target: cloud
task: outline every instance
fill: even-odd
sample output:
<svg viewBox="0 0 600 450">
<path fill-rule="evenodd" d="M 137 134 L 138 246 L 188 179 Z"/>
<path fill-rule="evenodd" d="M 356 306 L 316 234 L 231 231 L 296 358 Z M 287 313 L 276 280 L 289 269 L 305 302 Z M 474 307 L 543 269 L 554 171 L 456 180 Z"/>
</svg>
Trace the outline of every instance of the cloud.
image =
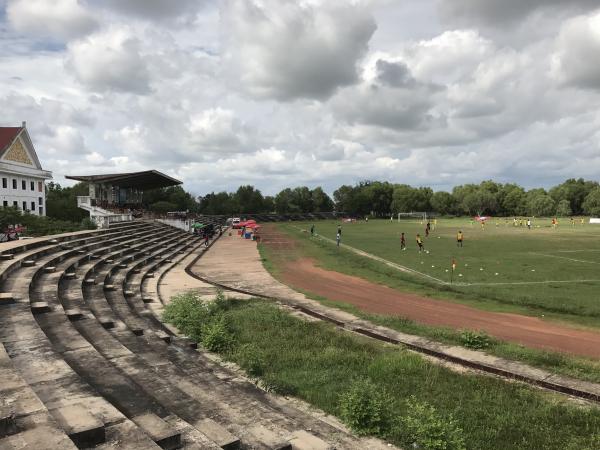
<svg viewBox="0 0 600 450">
<path fill-rule="evenodd" d="M 6 10 L 8 18 L 12 27 L 19 32 L 38 37 L 47 37 L 60 40 L 67 40 L 87 34 L 97 28 L 98 24 L 92 13 L 87 10 L 76 0 L 9 0 Z"/>
<path fill-rule="evenodd" d="M 95 3 L 105 8 L 134 17 L 150 19 L 156 21 L 162 21 L 177 18 L 186 15 L 192 16 L 208 2 L 195 0 L 178 0 L 174 1 L 156 0 L 96 0 Z"/>
<path fill-rule="evenodd" d="M 234 111 L 220 108 L 211 108 L 191 117 L 188 126 L 189 135 L 188 140 L 190 148 L 194 153 L 211 152 L 222 154 L 225 153 L 238 153 L 243 152 L 248 143 L 248 129 L 239 119 L 235 117 Z"/>
<path fill-rule="evenodd" d="M 376 27 L 373 17 L 364 6 L 332 2 L 320 5 L 277 0 L 227 0 L 221 12 L 226 34 L 225 44 L 230 82 L 237 85 L 246 93 L 257 98 L 271 98 L 284 101 L 300 98 L 323 99 L 331 96 L 338 87 L 352 84 L 357 81 L 357 63 L 367 50 L 369 41 Z"/>
<path fill-rule="evenodd" d="M 364 79 L 361 84 L 340 90 L 331 102 L 332 108 L 337 117 L 351 124 L 357 124 L 377 126 L 397 130 L 419 129 L 427 125 L 427 122 L 433 120 L 429 112 L 434 105 L 436 94 L 442 87 L 427 83 L 421 83 L 414 79 L 408 66 L 403 61 L 392 61 L 378 58 L 374 63 L 375 69 L 365 69 L 366 74 L 372 73 L 376 74 L 374 79 Z"/>
<path fill-rule="evenodd" d="M 597 58 L 600 53 L 600 9 L 594 13 L 573 18 L 565 22 L 560 31 L 557 41 L 557 49 L 553 56 L 553 73 L 559 82 L 572 86 L 589 89 L 600 89 L 600 67 L 597 63 Z"/>
<path fill-rule="evenodd" d="M 66 66 L 75 76 L 78 81 L 92 90 L 98 92 L 114 91 L 141 94 L 146 94 L 150 92 L 150 75 L 145 58 L 141 50 L 142 44 L 130 28 L 124 27 L 113 27 L 106 30 L 93 34 L 82 40 L 76 41 L 69 44 Z"/>
<path fill-rule="evenodd" d="M 562 9 L 575 10 L 597 7 L 597 0 L 570 0 L 566 2 L 562 0 L 448 0 L 439 0 L 439 7 L 442 17 L 451 20 L 457 20 L 461 23 L 474 25 L 478 24 L 491 25 L 497 27 L 502 27 L 509 23 L 522 20 L 534 12 L 541 10 L 558 10 Z"/>
</svg>

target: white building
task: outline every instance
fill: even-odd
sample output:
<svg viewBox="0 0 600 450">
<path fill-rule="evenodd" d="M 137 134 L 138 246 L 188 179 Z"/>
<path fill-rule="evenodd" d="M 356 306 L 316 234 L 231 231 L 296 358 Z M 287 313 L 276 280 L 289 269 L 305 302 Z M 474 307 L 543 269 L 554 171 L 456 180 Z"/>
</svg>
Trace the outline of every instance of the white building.
<svg viewBox="0 0 600 450">
<path fill-rule="evenodd" d="M 25 121 L 21 127 L 0 127 L 0 207 L 13 206 L 23 211 L 42 216 L 46 214 L 46 207 L 45 180 L 53 178 L 51 172 L 43 170 L 27 131 Z"/>
</svg>

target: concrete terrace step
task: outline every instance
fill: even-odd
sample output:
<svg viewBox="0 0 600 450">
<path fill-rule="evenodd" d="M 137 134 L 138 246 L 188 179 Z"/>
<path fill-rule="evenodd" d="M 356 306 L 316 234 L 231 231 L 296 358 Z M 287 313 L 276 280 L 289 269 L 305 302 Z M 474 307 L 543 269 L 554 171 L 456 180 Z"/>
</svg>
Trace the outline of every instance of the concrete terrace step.
<svg viewBox="0 0 600 450">
<path fill-rule="evenodd" d="M 133 421 L 148 434 L 155 443 L 165 450 L 170 450 L 179 448 L 181 445 L 181 433 L 175 429 L 162 419 L 153 413 L 147 413 L 133 418 Z"/>
<path fill-rule="evenodd" d="M 106 436 L 104 424 L 85 407 L 80 404 L 75 404 L 56 409 L 50 412 L 56 419 L 59 425 L 79 448 L 88 447 L 92 447 L 105 442 Z"/>
<path fill-rule="evenodd" d="M 0 293 L 0 306 L 5 305 L 12 304 L 16 302 L 16 297 L 13 293 L 9 292 L 2 292 L 4 293 Z"/>
<path fill-rule="evenodd" d="M 239 438 L 235 437 L 224 428 L 213 420 L 208 418 L 196 422 L 193 426 L 224 450 L 235 450 L 241 447 Z"/>
<path fill-rule="evenodd" d="M 39 279 L 32 285 L 31 298 L 46 300 L 51 311 L 34 319 L 61 351 L 62 358 L 74 371 L 69 376 L 66 372 L 54 380 L 35 371 L 28 379 L 42 394 L 44 403 L 50 402 L 57 417 L 59 408 L 80 404 L 87 407 L 86 395 L 72 396 L 74 392 L 88 385 L 123 411 L 129 419 L 152 414 L 162 426 L 153 426 L 154 435 L 150 441 L 150 432 L 121 417 L 109 419 L 96 408 L 88 411 L 88 427 L 82 427 L 82 431 L 95 430 L 94 417 L 102 424 L 107 442 L 96 448 L 156 448 L 153 440 L 180 434 L 180 444 L 187 448 L 215 448 L 215 441 L 223 448 L 236 448 L 241 444 L 236 432 L 252 448 L 290 448 L 281 436 L 289 436 L 289 431 L 312 426 L 304 421 L 293 426 L 261 396 L 247 398 L 246 388 L 240 389 L 223 384 L 233 376 L 215 370 L 214 364 L 194 357 L 189 361 L 192 350 L 171 349 L 162 339 L 172 336 L 163 332 L 155 318 L 148 315 L 143 298 L 154 298 L 143 294 L 140 284 L 123 289 L 130 271 L 114 271 L 114 264 L 121 264 L 134 252 L 130 262 L 145 256 L 135 252 L 135 244 L 127 253 L 106 251 L 103 258 L 113 259 L 113 267 L 103 268 L 94 275 L 104 283 L 83 286 L 80 281 L 66 279 L 67 268 L 77 259 L 75 250 L 65 260 L 55 261 L 56 275 L 42 274 L 44 265 L 48 265 L 48 259 L 37 259 Z M 101 324 L 103 316 L 89 316 L 86 320 L 70 321 L 73 310 L 79 309 L 84 317 L 90 306 L 99 306 L 103 301 L 106 308 L 97 310 L 109 313 L 112 321 L 127 317 L 130 332 L 134 331 L 139 322 L 140 330 L 153 330 L 138 337 L 122 328 L 117 331 L 106 331 Z M 157 265 L 145 267 L 158 275 L 168 260 L 177 261 L 174 255 L 194 244 L 183 235 L 179 235 L 159 253 Z M 253 415 L 261 421 L 277 423 L 277 431 L 252 429 L 246 434 Z M 94 264 L 85 262 L 79 267 L 76 263 L 70 270 L 84 280 L 89 279 L 88 270 L 98 270 Z M 14 340 L 21 336 L 36 336 L 23 329 L 11 336 L 12 329 L 2 330 L 3 321 L 0 314 L 0 341 L 5 335 Z M 48 283 L 60 283 L 57 296 L 48 295 Z M 52 351 L 45 346 L 42 352 L 36 350 L 30 362 Z M 25 346 L 11 348 L 12 354 L 25 356 Z M 228 417 L 230 403 L 239 417 L 239 425 L 235 415 Z M 128 441 L 117 439 L 120 432 L 125 439 L 133 439 L 130 447 Z M 104 284 L 116 286 L 114 291 L 106 291 Z M 132 263 L 142 274 L 145 261 L 142 266 Z M 60 372 L 57 367 L 49 369 L 48 374 Z M 20 367 L 24 371 L 28 364 L 21 360 Z M 280 423 L 285 423 L 288 431 L 278 428 Z M 167 438 L 162 447 L 172 445 Z M 187 348 L 187 343 L 181 341 L 177 344 Z M 109 239 L 104 245 L 109 249 L 111 244 Z M 242 397 L 244 406 L 237 406 Z M 12 311 L 17 304 L 7 306 Z M 69 294 L 74 287 L 76 296 Z M 27 313 L 32 318 L 28 303 Z M 133 296 L 125 295 L 131 289 Z M 208 434 L 214 438 L 214 442 L 208 439 Z M 76 435 L 74 427 L 69 433 Z M 16 285 L 25 286 L 21 280 Z M 127 343 L 119 349 L 120 342 Z M 23 278 L 16 272 L 15 278 Z M 58 402 L 68 400 L 65 405 Z"/>
</svg>

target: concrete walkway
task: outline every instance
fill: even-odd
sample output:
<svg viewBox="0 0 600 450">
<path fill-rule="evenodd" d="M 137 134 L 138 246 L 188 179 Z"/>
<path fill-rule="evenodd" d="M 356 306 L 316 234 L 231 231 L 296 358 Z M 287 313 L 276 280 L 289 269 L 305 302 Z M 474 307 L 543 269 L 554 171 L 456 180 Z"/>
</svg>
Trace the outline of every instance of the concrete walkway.
<svg viewBox="0 0 600 450">
<path fill-rule="evenodd" d="M 553 374 L 522 363 L 506 360 L 478 351 L 473 351 L 457 346 L 444 345 L 419 336 L 410 335 L 376 325 L 343 311 L 325 306 L 295 291 L 279 282 L 264 268 L 255 242 L 243 239 L 236 235 L 231 236 L 225 235 L 191 268 L 192 273 L 209 282 L 223 286 L 269 297 L 317 317 L 333 322 L 342 327 L 389 342 L 405 345 L 412 349 L 469 367 L 538 385 L 553 390 L 595 400 L 600 402 L 600 385 Z"/>
<path fill-rule="evenodd" d="M 197 292 L 201 297 L 209 296 L 213 297 L 216 293 L 216 288 L 212 285 L 192 277 L 185 272 L 185 268 L 205 250 L 200 248 L 193 251 L 164 275 L 160 281 L 158 287 L 161 298 L 168 302 L 173 296 L 191 291 Z"/>
</svg>

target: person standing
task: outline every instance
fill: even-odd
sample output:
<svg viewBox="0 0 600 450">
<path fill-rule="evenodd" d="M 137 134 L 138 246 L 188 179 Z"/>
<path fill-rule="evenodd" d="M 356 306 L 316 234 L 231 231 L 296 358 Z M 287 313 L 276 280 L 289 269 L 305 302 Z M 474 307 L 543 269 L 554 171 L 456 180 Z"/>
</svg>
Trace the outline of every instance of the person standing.
<svg viewBox="0 0 600 450">
<path fill-rule="evenodd" d="M 419 249 L 419 253 L 421 253 L 424 249 L 423 241 L 419 233 L 418 235 L 417 233 L 416 237 L 416 241 Z"/>
<path fill-rule="evenodd" d="M 429 235 L 429 223 L 428 223 L 425 229 L 425 236 L 428 237 Z"/>
<path fill-rule="evenodd" d="M 337 235 L 338 233 L 341 237 L 342 232 L 342 228 L 341 225 L 338 225 L 337 230 Z"/>
<path fill-rule="evenodd" d="M 403 231 L 401 234 L 400 241 L 401 249 L 402 251 L 406 250 L 405 234 Z"/>
<path fill-rule="evenodd" d="M 463 241 L 464 237 L 462 231 L 458 231 L 457 236 L 457 247 L 463 247 Z"/>
<path fill-rule="evenodd" d="M 336 244 L 338 248 L 340 245 L 341 238 L 341 234 L 338 230 L 338 233 L 336 235 Z"/>
<path fill-rule="evenodd" d="M 311 237 L 314 236 L 314 232 L 315 228 L 314 224 L 312 224 L 310 229 Z"/>
<path fill-rule="evenodd" d="M 531 221 L 528 217 L 527 222 L 527 227 L 530 231 L 531 227 Z"/>
</svg>

